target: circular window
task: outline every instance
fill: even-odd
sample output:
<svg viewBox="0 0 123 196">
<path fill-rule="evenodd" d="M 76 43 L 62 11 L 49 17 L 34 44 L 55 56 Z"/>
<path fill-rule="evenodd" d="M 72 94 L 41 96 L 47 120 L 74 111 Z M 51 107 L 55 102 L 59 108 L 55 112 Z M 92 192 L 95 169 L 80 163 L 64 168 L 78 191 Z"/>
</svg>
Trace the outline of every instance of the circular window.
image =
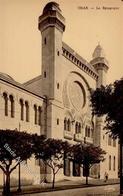
<svg viewBox="0 0 123 196">
<path fill-rule="evenodd" d="M 85 91 L 83 87 L 79 82 L 76 81 L 72 82 L 69 86 L 69 97 L 72 104 L 76 109 L 80 111 L 85 105 Z"/>
</svg>

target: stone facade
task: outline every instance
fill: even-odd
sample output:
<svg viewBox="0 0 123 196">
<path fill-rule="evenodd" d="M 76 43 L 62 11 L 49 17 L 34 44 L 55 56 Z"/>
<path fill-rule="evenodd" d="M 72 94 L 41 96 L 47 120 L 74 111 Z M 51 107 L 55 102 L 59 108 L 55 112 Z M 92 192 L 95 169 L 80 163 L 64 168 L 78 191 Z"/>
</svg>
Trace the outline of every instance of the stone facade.
<svg viewBox="0 0 123 196">
<path fill-rule="evenodd" d="M 95 118 L 93 123 L 92 119 L 89 99 L 90 95 L 90 89 L 97 89 L 95 88 L 106 84 L 106 77 L 109 66 L 104 54 L 103 48 L 99 45 L 95 48 L 91 62 L 88 62 L 84 59 L 65 43 L 62 41 L 62 37 L 65 30 L 65 20 L 60 9 L 58 4 L 50 2 L 45 7 L 42 14 L 39 18 L 39 30 L 41 31 L 42 41 L 42 74 L 39 76 L 23 84 L 20 84 L 15 81 L 9 76 L 5 74 L 0 73 L 0 128 L 5 129 L 14 129 L 25 130 L 29 132 L 34 132 L 40 134 L 44 134 L 48 137 L 67 140 L 71 143 L 81 142 L 92 143 L 99 146 L 107 152 L 105 161 L 91 169 L 91 175 L 96 177 L 100 174 L 101 179 L 103 177 L 106 170 L 111 178 L 116 178 L 118 173 L 118 168 L 117 164 L 118 156 L 118 146 L 117 141 L 113 141 L 107 133 L 103 130 L 104 120 L 103 118 Z M 66 159 L 64 170 L 61 170 L 57 176 L 57 180 L 62 179 L 66 176 L 82 176 L 82 169 L 70 162 Z M 29 164 L 39 178 L 40 179 L 42 175 L 40 166 L 35 164 L 35 161 L 32 159 Z M 22 169 L 22 178 L 30 178 L 35 184 L 35 179 L 33 175 L 25 174 L 24 169 Z M 8 115 L 5 114 L 5 104 L 6 96 L 8 101 Z M 49 171 L 46 178 L 50 181 L 51 175 Z M 12 117 L 12 105 L 14 101 L 14 114 Z M 14 172 L 14 178 L 17 178 L 17 171 Z M 22 120 L 22 108 L 23 107 L 24 117 Z M 38 116 L 36 118 L 36 111 Z"/>
</svg>

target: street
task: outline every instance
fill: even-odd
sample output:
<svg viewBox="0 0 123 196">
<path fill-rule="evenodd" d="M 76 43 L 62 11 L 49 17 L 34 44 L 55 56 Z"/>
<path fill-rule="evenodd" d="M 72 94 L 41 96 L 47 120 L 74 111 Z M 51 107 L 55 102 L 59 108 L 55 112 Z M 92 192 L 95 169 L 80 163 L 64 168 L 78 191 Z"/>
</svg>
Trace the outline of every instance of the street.
<svg viewBox="0 0 123 196">
<path fill-rule="evenodd" d="M 64 190 L 50 192 L 46 192 L 31 194 L 26 194 L 26 196 L 64 196 L 62 195 L 67 196 L 105 196 L 103 195 L 108 196 L 118 196 L 119 190 L 119 185 L 109 185 L 105 186 L 99 186 L 95 187 L 81 188 L 74 189 Z"/>
</svg>

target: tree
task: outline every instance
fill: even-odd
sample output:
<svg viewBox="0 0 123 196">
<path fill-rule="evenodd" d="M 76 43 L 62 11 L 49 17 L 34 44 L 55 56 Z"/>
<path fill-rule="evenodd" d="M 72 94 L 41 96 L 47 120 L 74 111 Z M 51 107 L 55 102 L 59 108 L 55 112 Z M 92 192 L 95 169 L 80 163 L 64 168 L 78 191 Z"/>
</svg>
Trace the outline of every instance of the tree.
<svg viewBox="0 0 123 196">
<path fill-rule="evenodd" d="M 120 192 L 122 195 L 123 191 L 123 176 L 122 172 L 123 164 L 122 158 L 123 148 L 123 78 L 121 79 L 116 81 L 112 84 L 105 86 L 107 87 L 102 86 L 94 91 L 92 91 L 91 96 L 91 101 L 92 111 L 93 115 L 101 116 L 105 115 L 105 121 L 106 125 L 104 128 L 108 130 L 112 135 L 112 137 L 117 138 L 119 138 L 120 146 Z"/>
<path fill-rule="evenodd" d="M 46 140 L 45 141 L 44 145 L 40 145 L 36 147 L 35 155 L 36 159 L 42 159 L 47 166 L 51 168 L 53 176 L 52 184 L 52 188 L 56 187 L 55 186 L 55 179 L 56 175 L 61 168 L 63 168 L 63 165 L 64 153 L 67 153 L 69 150 L 69 146 L 68 142 L 56 139 L 52 139 L 50 138 Z"/>
<path fill-rule="evenodd" d="M 5 177 L 6 175 L 5 188 L 5 194 L 6 196 L 10 195 L 10 175 L 16 168 L 21 162 L 25 161 L 30 158 L 33 152 L 32 147 L 32 136 L 29 134 L 25 132 L 21 132 L 14 130 L 0 130 L 0 168 L 4 173 Z"/>
<path fill-rule="evenodd" d="M 104 161 L 104 155 L 107 153 L 104 151 L 99 147 L 95 146 L 91 144 L 90 145 L 84 144 L 77 144 L 73 146 L 73 151 L 72 149 L 73 155 L 73 160 L 77 163 L 81 165 L 82 165 L 83 169 L 83 174 L 86 178 L 86 184 L 88 184 L 88 180 L 89 172 L 90 169 L 94 164 L 99 163 L 102 161 Z"/>
</svg>

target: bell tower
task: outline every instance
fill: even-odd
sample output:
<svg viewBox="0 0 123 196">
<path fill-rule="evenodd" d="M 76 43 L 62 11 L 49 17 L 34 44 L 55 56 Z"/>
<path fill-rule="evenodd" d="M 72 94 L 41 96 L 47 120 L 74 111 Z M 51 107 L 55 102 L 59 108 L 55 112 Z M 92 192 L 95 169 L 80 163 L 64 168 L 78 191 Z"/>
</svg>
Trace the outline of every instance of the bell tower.
<svg viewBox="0 0 123 196">
<path fill-rule="evenodd" d="M 42 94 L 47 96 L 49 98 L 47 99 L 52 99 L 61 102 L 62 100 L 62 73 L 61 63 L 62 51 L 62 39 L 63 33 L 65 29 L 65 20 L 62 14 L 58 4 L 54 2 L 50 2 L 44 7 L 42 15 L 39 17 L 38 28 L 40 30 L 42 37 Z"/>
</svg>

